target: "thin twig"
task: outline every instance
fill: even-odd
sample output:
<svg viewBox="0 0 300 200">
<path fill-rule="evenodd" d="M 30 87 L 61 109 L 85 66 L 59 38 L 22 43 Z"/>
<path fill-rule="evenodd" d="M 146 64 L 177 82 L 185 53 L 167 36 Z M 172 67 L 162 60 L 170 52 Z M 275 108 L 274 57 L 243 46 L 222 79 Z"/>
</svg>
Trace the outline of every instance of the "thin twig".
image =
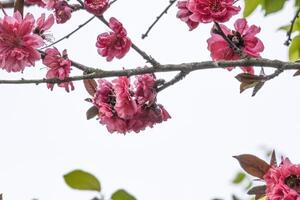
<svg viewBox="0 0 300 200">
<path fill-rule="evenodd" d="M 218 22 L 214 22 L 215 25 L 217 29 L 214 31 L 218 34 L 229 44 L 230 48 L 232 48 L 235 53 L 239 54 L 241 58 L 246 58 L 247 56 L 242 50 L 233 43 L 223 31 L 221 27 Z"/>
<path fill-rule="evenodd" d="M 165 89 L 170 86 L 171 86 L 180 81 L 184 79 L 183 78 L 190 72 L 186 71 L 182 71 L 178 73 L 174 78 L 169 81 L 165 83 L 160 87 L 157 90 L 157 92 L 159 92 Z"/>
<path fill-rule="evenodd" d="M 68 38 L 79 30 L 86 25 L 96 17 L 94 16 L 92 17 L 82 24 L 78 25 L 78 27 L 74 30 L 65 36 L 54 42 L 46 46 L 41 48 L 42 49 L 48 48 L 64 40 L 64 39 L 68 39 Z"/>
<path fill-rule="evenodd" d="M 289 46 L 290 42 L 292 41 L 291 36 L 293 29 L 295 23 L 297 18 L 298 18 L 300 12 L 300 8 L 298 8 L 298 9 L 293 19 L 292 19 L 289 31 L 287 33 L 287 37 L 288 37 L 284 44 L 284 45 Z"/>
<path fill-rule="evenodd" d="M 146 32 L 147 33 L 142 34 L 142 39 L 145 39 L 148 35 L 151 30 L 155 25 L 162 17 L 164 14 L 167 14 L 167 12 L 169 9 L 177 0 L 170 0 L 169 3 L 169 4 L 163 11 L 160 15 L 156 17 L 155 21 L 151 24 Z"/>
<path fill-rule="evenodd" d="M 29 84 L 52 83 L 59 83 L 73 81 L 78 81 L 86 79 L 91 79 L 111 77 L 126 76 L 130 77 L 135 75 L 152 73 L 163 72 L 184 71 L 182 72 L 189 73 L 197 70 L 216 69 L 225 68 L 231 66 L 235 67 L 238 66 L 268 67 L 283 70 L 300 70 L 300 63 L 294 62 L 287 62 L 276 60 L 272 60 L 261 58 L 247 58 L 245 59 L 236 60 L 228 61 L 217 61 L 219 62 L 211 61 L 206 61 L 193 63 L 171 64 L 160 65 L 159 67 L 150 67 L 131 69 L 122 70 L 106 71 L 88 67 L 73 61 L 72 62 L 73 66 L 81 65 L 81 67 L 85 68 L 90 70 L 89 74 L 78 76 L 74 76 L 61 80 L 56 78 L 52 79 L 37 79 L 5 80 L 0 80 L 0 84 Z M 178 75 L 179 77 L 182 75 Z"/>
</svg>

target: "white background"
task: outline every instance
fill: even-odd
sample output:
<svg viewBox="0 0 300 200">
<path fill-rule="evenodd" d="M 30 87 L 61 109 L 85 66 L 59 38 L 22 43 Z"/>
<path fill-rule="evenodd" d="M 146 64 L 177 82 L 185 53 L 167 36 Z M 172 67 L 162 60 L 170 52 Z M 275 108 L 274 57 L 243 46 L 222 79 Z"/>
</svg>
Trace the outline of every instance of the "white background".
<svg viewBox="0 0 300 200">
<path fill-rule="evenodd" d="M 65 184 L 62 177 L 65 173 L 78 168 L 94 173 L 101 181 L 104 195 L 108 198 L 115 189 L 124 188 L 133 194 L 140 200 L 157 200 L 210 199 L 214 197 L 222 197 L 229 199 L 232 192 L 239 189 L 232 187 L 230 181 L 239 167 L 232 155 L 251 153 L 264 157 L 262 146 L 273 148 L 288 155 L 295 163 L 300 161 L 299 150 L 300 78 L 292 78 L 292 72 L 285 72 L 277 78 L 265 84 L 264 88 L 252 99 L 250 90 L 239 95 L 239 83 L 234 77 L 241 69 L 231 72 L 220 69 L 194 72 L 182 81 L 159 94 L 158 101 L 163 104 L 172 116 L 170 120 L 138 134 L 132 133 L 125 136 L 120 134 L 111 134 L 95 120 L 86 121 L 85 112 L 91 105 L 83 100 L 89 96 L 80 81 L 75 83 L 76 90 L 68 94 L 61 88 L 55 87 L 52 92 L 43 85 L 0 85 L 0 192 L 4 193 L 5 200 L 28 200 L 34 198 L 42 200 L 60 200 L 64 199 L 81 200 L 90 199 L 98 194 L 91 192 L 82 192 L 69 189 Z M 196 30 L 189 32 L 187 26 L 175 17 L 177 10 L 174 6 L 152 31 L 146 40 L 141 40 L 140 36 L 168 3 L 168 0 L 156 0 L 152 1 L 140 0 L 118 0 L 105 14 L 106 18 L 113 16 L 120 20 L 126 28 L 131 39 L 140 47 L 162 63 L 177 63 L 210 60 L 206 42 L 208 38 L 211 25 L 201 24 Z M 132 49 L 125 58 L 108 63 L 97 54 L 95 45 L 97 34 L 110 30 L 96 19 L 69 39 L 56 46 L 61 50 L 67 47 L 70 58 L 88 65 L 105 69 L 117 69 L 144 66 L 146 62 Z M 257 24 L 263 28 L 259 36 L 266 45 L 262 57 L 287 60 L 287 48 L 283 44 L 286 38 L 285 33 L 276 30 L 279 26 L 289 23 L 295 13 L 291 1 L 285 7 L 284 12 L 266 17 L 258 10 L 248 19 L 250 24 Z M 90 15 L 81 10 L 73 14 L 73 18 L 64 25 L 55 25 L 51 31 L 57 40 L 88 19 Z M 45 76 L 46 70 L 40 62 L 33 68 L 27 68 L 24 73 L 10 74 L 5 71 L 0 71 L 0 79 L 29 78 L 40 78 Z M 26 10 L 34 13 L 37 18 L 41 11 L 37 7 Z M 233 17 L 227 25 L 232 28 L 232 21 L 243 15 Z M 172 74 L 162 74 L 162 78 L 170 79 Z M 72 75 L 81 74 L 74 68 Z M 236 4 L 243 6 L 241 1 Z"/>
</svg>

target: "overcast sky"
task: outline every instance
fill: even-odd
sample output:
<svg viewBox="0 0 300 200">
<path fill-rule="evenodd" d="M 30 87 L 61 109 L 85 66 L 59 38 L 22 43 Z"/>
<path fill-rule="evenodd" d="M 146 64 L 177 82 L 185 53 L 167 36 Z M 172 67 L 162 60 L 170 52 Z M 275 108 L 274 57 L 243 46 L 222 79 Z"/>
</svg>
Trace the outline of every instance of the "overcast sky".
<svg viewBox="0 0 300 200">
<path fill-rule="evenodd" d="M 116 189 L 124 188 L 141 200 L 155 200 L 210 199 L 217 196 L 228 199 L 234 189 L 229 182 L 240 166 L 231 156 L 244 153 L 251 153 L 263 156 L 262 146 L 273 148 L 288 155 L 293 162 L 300 162 L 299 149 L 300 78 L 293 78 L 291 72 L 286 72 L 266 84 L 253 99 L 249 90 L 239 95 L 239 82 L 233 77 L 241 71 L 237 69 L 232 72 L 219 69 L 193 72 L 182 81 L 159 94 L 158 102 L 164 105 L 171 115 L 173 119 L 138 134 L 132 133 L 125 136 L 120 134 L 111 134 L 95 120 L 86 121 L 85 112 L 91 105 L 83 100 L 89 96 L 80 81 L 75 83 L 76 90 L 68 94 L 61 88 L 55 87 L 51 93 L 44 85 L 1 85 L 0 122 L 0 192 L 4 193 L 5 200 L 28 200 L 34 198 L 42 200 L 88 200 L 96 195 L 92 192 L 82 192 L 69 189 L 62 180 L 62 175 L 74 169 L 82 169 L 93 173 L 101 180 L 103 192 L 107 197 Z M 152 1 L 140 0 L 119 0 L 105 14 L 106 18 L 113 16 L 122 21 L 132 41 L 163 64 L 210 60 L 206 42 L 211 25 L 200 25 L 196 30 L 189 32 L 187 26 L 175 17 L 177 9 L 173 7 L 154 29 L 146 40 L 141 40 L 140 36 L 168 3 L 168 0 L 156 0 Z M 97 54 L 95 44 L 97 35 L 110 29 L 95 20 L 70 38 L 55 46 L 61 50 L 67 47 L 70 58 L 84 64 L 105 69 L 118 69 L 145 66 L 145 61 L 132 49 L 124 59 L 108 63 Z M 294 14 L 291 1 L 282 12 L 265 18 L 261 12 L 256 12 L 248 19 L 250 24 L 260 25 L 262 29 L 259 35 L 265 45 L 265 50 L 261 55 L 266 58 L 287 60 L 287 48 L 283 44 L 286 38 L 285 33 L 276 30 L 279 26 L 288 24 Z M 73 14 L 72 19 L 65 25 L 55 25 L 51 31 L 56 39 L 65 35 L 91 16 L 82 11 Z M 0 71 L 0 79 L 27 78 L 31 77 L 40 78 L 45 77 L 46 69 L 39 62 L 34 68 L 26 69 L 24 74 Z M 38 16 L 40 9 L 31 8 L 27 10 Z M 239 14 L 226 24 L 232 28 L 232 21 L 243 15 Z M 160 74 L 160 78 L 171 78 L 171 74 Z M 72 70 L 72 75 L 81 74 L 76 70 Z"/>
</svg>

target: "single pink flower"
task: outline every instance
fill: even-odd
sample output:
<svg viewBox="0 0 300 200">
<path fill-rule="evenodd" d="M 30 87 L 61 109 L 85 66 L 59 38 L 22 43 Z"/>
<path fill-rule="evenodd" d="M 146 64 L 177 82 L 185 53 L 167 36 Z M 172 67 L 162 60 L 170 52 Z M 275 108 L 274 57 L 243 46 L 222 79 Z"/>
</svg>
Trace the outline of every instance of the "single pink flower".
<svg viewBox="0 0 300 200">
<path fill-rule="evenodd" d="M 50 48 L 45 51 L 45 56 L 42 63 L 48 67 L 48 71 L 46 75 L 47 80 L 48 79 L 57 78 L 61 80 L 63 80 L 69 77 L 71 70 L 71 61 L 67 58 L 67 54 L 66 50 L 63 51 L 63 55 L 61 55 L 59 51 L 55 48 Z M 71 87 L 71 90 L 75 90 L 72 82 L 64 82 L 57 85 L 60 87 L 64 87 L 67 92 L 69 92 Z M 47 84 L 47 85 L 49 89 L 53 90 L 54 84 L 50 83 Z"/>
<path fill-rule="evenodd" d="M 183 0 L 185 1 L 179 1 L 177 2 L 177 6 L 179 10 L 177 13 L 177 18 L 178 18 L 184 22 L 188 25 L 190 31 L 191 31 L 196 28 L 199 24 L 199 22 L 192 21 L 190 18 L 190 17 L 193 13 L 187 8 L 188 0 Z"/>
<path fill-rule="evenodd" d="M 118 78 L 113 81 L 114 85 L 114 89 L 116 97 L 116 103 L 114 107 L 119 117 L 123 118 L 124 119 L 129 119 L 133 117 L 137 110 L 137 105 L 135 101 L 132 97 L 132 93 L 130 87 L 130 82 L 129 78 L 128 78 L 124 76 Z"/>
<path fill-rule="evenodd" d="M 274 166 L 271 167 L 266 174 L 265 173 L 264 179 L 266 183 L 266 200 L 300 200 L 300 167 L 299 163 L 298 165 L 292 164 L 286 157 L 278 167 Z"/>
<path fill-rule="evenodd" d="M 143 74 L 145 75 L 140 75 L 136 76 L 135 85 L 136 89 L 135 94 L 136 99 L 138 103 L 138 104 L 142 105 L 146 104 L 150 105 L 156 101 L 156 97 L 157 93 L 155 87 L 155 78 L 153 74 Z"/>
<path fill-rule="evenodd" d="M 238 14 L 238 12 L 242 9 L 239 7 L 237 7 L 232 4 L 234 4 L 234 0 L 188 0 L 187 6 L 188 10 L 193 13 L 189 16 L 189 19 L 195 22 L 205 23 L 209 23 L 213 21 L 218 22 L 222 22 L 222 23 L 227 21 L 234 15 Z"/>
<path fill-rule="evenodd" d="M 84 8 L 89 12 L 97 16 L 100 16 L 108 9 L 109 5 L 109 0 L 85 0 L 84 3 Z"/>
<path fill-rule="evenodd" d="M 66 1 L 57 1 L 56 3 L 55 1 L 53 7 L 55 11 L 56 21 L 59 24 L 65 23 L 67 21 L 71 18 L 71 14 L 73 10 L 70 6 Z"/>
<path fill-rule="evenodd" d="M 98 47 L 98 52 L 101 56 L 106 57 L 106 61 L 110 61 L 115 57 L 119 59 L 120 59 L 126 55 L 130 48 L 132 43 L 130 39 L 127 37 L 127 33 L 120 22 L 116 19 L 115 18 L 111 18 L 109 22 L 109 25 L 113 32 L 106 32 L 99 35 L 98 34 L 96 45 L 97 49 Z"/>
<path fill-rule="evenodd" d="M 46 32 L 51 28 L 54 23 L 54 18 L 53 14 L 50 14 L 46 20 L 44 12 L 37 20 L 37 25 L 35 29 L 34 28 L 34 33 L 39 35 L 44 39 L 48 41 L 51 40 L 51 35 L 47 34 Z"/>
<path fill-rule="evenodd" d="M 234 23 L 235 31 L 229 29 L 224 25 L 220 25 L 222 30 L 229 39 L 239 48 L 247 55 L 251 57 L 260 57 L 260 53 L 264 50 L 264 46 L 261 40 L 256 37 L 256 34 L 260 32 L 260 28 L 254 25 L 248 26 L 246 19 L 239 19 Z M 229 44 L 224 40 L 222 36 L 214 31 L 215 27 L 211 30 L 211 37 L 207 41 L 208 45 L 208 49 L 211 53 L 212 59 L 216 61 L 219 60 L 235 60 L 240 59 L 240 55 L 234 52 L 232 48 L 230 48 Z M 244 72 L 254 74 L 254 70 L 251 66 L 249 67 L 242 67 Z M 229 70 L 233 69 L 233 67 L 228 67 Z"/>
<path fill-rule="evenodd" d="M 32 33 L 34 28 L 35 21 L 33 15 L 28 13 L 23 20 L 20 12 L 15 12 L 13 16 L 5 16 L 0 19 L 0 68 L 4 69 L 9 72 L 16 72 L 23 71 L 25 67 L 34 66 L 36 61 L 40 59 L 40 53 L 35 49 L 41 47 L 43 43 L 43 39 L 38 35 Z"/>
<path fill-rule="evenodd" d="M 45 1 L 43 0 L 25 0 L 26 3 L 40 6 L 41 7 L 45 7 L 46 5 Z"/>
</svg>

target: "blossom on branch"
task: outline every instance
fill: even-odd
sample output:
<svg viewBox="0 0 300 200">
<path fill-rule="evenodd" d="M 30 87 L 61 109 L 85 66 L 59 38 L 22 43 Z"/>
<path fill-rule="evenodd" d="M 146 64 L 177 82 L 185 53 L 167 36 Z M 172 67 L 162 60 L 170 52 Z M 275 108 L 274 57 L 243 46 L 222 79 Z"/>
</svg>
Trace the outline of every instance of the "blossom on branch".
<svg viewBox="0 0 300 200">
<path fill-rule="evenodd" d="M 37 20 L 37 25 L 33 32 L 36 34 L 40 35 L 43 39 L 48 40 L 50 40 L 49 35 L 44 33 L 47 31 L 51 28 L 54 23 L 54 18 L 53 14 L 50 14 L 46 20 L 44 12 Z"/>
<path fill-rule="evenodd" d="M 177 16 L 179 18 L 183 21 L 186 22 L 190 29 L 191 30 L 192 30 L 197 27 L 199 23 L 209 23 L 214 21 L 217 22 L 222 22 L 222 23 L 227 21 L 234 15 L 238 14 L 238 12 L 242 9 L 239 7 L 237 7 L 232 4 L 234 4 L 234 0 L 184 0 L 179 2 L 178 1 L 177 6 L 179 9 Z"/>
<path fill-rule="evenodd" d="M 46 75 L 47 80 L 48 79 L 57 78 L 61 80 L 64 80 L 69 77 L 71 70 L 71 61 L 68 59 L 66 50 L 63 51 L 63 55 L 61 55 L 59 51 L 55 48 L 50 48 L 45 51 L 45 56 L 43 59 L 43 64 L 47 66 L 48 67 L 48 71 Z M 64 87 L 67 92 L 69 92 L 71 87 L 71 90 L 75 90 L 72 82 L 64 82 L 57 85 L 60 87 Z M 52 90 L 53 90 L 54 84 L 48 82 L 47 87 Z"/>
<path fill-rule="evenodd" d="M 16 72 L 23 71 L 25 67 L 34 66 L 36 61 L 40 59 L 40 55 L 36 48 L 43 46 L 43 39 L 38 35 L 33 33 L 35 22 L 33 15 L 28 13 L 23 20 L 21 15 L 18 11 L 12 16 L 6 16 L 0 19 L 0 68 L 4 69 L 9 72 Z"/>
<path fill-rule="evenodd" d="M 126 30 L 120 22 L 116 19 L 112 17 L 109 21 L 109 26 L 112 30 L 114 32 L 106 32 L 99 35 L 98 34 L 96 45 L 97 49 L 98 47 L 98 52 L 101 56 L 106 57 L 106 61 L 110 61 L 115 57 L 119 59 L 123 58 L 129 50 L 132 44 L 131 40 L 127 37 L 127 33 Z"/>
<path fill-rule="evenodd" d="M 71 14 L 73 11 L 73 10 L 70 6 L 66 1 L 61 1 L 61 0 L 59 1 L 53 1 L 53 6 L 52 4 L 55 14 L 56 18 L 56 22 L 59 24 L 65 23 L 67 21 L 71 18 Z"/>
<path fill-rule="evenodd" d="M 278 167 L 274 166 L 271 167 L 266 174 L 265 173 L 264 179 L 266 183 L 266 200 L 300 200 L 300 165 L 298 164 L 292 164 L 288 158 L 285 158 Z"/>
<path fill-rule="evenodd" d="M 93 104 L 98 110 L 98 114 L 101 124 L 105 125 L 110 133 L 117 132 L 124 134 L 133 131 L 137 133 L 143 130 L 147 127 L 152 127 L 156 124 L 166 120 L 170 118 L 170 116 L 163 106 L 156 103 L 156 98 L 157 94 L 155 90 L 155 75 L 150 74 L 136 76 L 135 87 L 132 86 L 128 77 L 119 77 L 111 82 L 103 79 L 99 80 L 96 92 L 92 100 Z"/>
<path fill-rule="evenodd" d="M 256 57 L 260 57 L 260 53 L 264 50 L 264 46 L 261 40 L 255 36 L 260 32 L 260 28 L 254 25 L 248 26 L 246 19 L 238 19 L 234 24 L 235 30 L 231 30 L 224 25 L 219 25 L 224 33 L 232 43 L 248 56 L 258 58 Z M 211 33 L 211 37 L 207 41 L 208 45 L 208 49 L 211 53 L 211 56 L 214 61 L 221 60 L 236 60 L 242 57 L 236 52 L 234 50 L 215 28 L 217 27 L 213 27 Z M 242 67 L 244 72 L 253 74 L 255 70 L 251 67 Z M 232 70 L 234 67 L 228 67 L 227 70 Z"/>
<path fill-rule="evenodd" d="M 84 8 L 89 12 L 97 16 L 101 16 L 107 9 L 109 6 L 109 0 L 85 0 L 84 3 Z"/>
</svg>

